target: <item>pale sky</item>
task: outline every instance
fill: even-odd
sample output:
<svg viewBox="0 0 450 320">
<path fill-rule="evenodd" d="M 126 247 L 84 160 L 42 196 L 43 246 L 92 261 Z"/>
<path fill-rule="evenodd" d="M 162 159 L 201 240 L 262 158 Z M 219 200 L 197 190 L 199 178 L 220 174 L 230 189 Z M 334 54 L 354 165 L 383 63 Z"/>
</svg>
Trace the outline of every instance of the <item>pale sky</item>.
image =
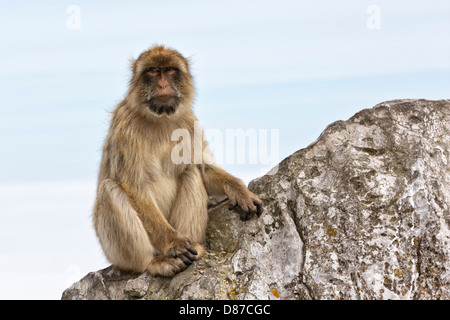
<svg viewBox="0 0 450 320">
<path fill-rule="evenodd" d="M 59 299 L 63 290 L 89 272 L 108 266 L 95 237 L 90 218 L 102 145 L 108 126 L 109 112 L 125 95 L 130 74 L 129 61 L 155 43 L 170 45 L 191 59 L 196 91 L 195 111 L 205 130 L 226 135 L 227 130 L 239 130 L 270 133 L 275 129 L 279 134 L 277 160 L 282 159 L 313 142 L 330 122 L 347 119 L 360 110 L 390 99 L 411 98 L 447 99 L 450 86 L 450 3 L 446 1 L 227 1 L 178 1 L 27 1 L 4 2 L 0 3 L 0 91 L 2 98 L 0 109 L 1 152 L 0 161 L 0 299 Z M 221 163 L 224 168 L 247 182 L 267 171 L 267 167 L 259 157 L 256 164 Z"/>
</svg>

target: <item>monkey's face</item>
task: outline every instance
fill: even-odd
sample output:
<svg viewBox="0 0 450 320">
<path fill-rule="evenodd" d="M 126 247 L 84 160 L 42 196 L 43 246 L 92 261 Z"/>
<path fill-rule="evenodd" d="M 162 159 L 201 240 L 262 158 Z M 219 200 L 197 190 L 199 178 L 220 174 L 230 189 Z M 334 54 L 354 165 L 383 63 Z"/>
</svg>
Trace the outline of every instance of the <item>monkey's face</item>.
<svg viewBox="0 0 450 320">
<path fill-rule="evenodd" d="M 159 46 L 157 46 L 143 53 L 133 64 L 133 77 L 131 85 L 135 85 L 140 105 L 146 107 L 151 114 L 158 116 L 164 115 L 169 116 L 176 113 L 179 109 L 190 105 L 193 95 L 192 79 L 189 72 L 187 60 L 176 51 Z"/>
<path fill-rule="evenodd" d="M 145 93 L 146 103 L 149 109 L 159 115 L 164 113 L 168 115 L 175 113 L 181 103 L 182 97 L 180 90 L 180 82 L 179 71 L 176 67 L 172 66 L 165 67 L 156 65 L 157 66 L 152 66 L 146 69 L 144 73 L 144 82 L 147 83 Z"/>
</svg>

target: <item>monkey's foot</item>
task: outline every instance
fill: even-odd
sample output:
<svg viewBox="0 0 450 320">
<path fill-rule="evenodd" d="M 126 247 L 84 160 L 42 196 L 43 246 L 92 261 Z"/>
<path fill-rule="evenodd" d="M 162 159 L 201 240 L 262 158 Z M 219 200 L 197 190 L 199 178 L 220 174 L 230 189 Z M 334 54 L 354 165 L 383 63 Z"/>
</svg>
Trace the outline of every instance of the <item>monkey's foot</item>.
<svg viewBox="0 0 450 320">
<path fill-rule="evenodd" d="M 171 277 L 180 272 L 186 269 L 189 266 L 179 258 L 175 258 L 164 256 L 156 256 L 148 266 L 147 270 L 152 276 L 156 276 Z"/>
<path fill-rule="evenodd" d="M 193 262 L 199 258 L 199 250 L 201 251 L 200 253 L 202 254 L 204 250 L 199 244 L 190 240 L 184 236 L 178 234 L 169 241 L 168 245 L 164 251 L 163 255 L 168 257 L 181 259 L 188 267 Z"/>
</svg>

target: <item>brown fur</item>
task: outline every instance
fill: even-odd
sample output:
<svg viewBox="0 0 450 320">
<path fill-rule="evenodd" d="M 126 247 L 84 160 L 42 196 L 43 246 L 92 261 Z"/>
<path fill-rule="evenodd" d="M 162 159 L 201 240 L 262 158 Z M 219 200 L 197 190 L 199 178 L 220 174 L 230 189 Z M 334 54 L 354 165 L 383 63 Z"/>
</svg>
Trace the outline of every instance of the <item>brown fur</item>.
<svg viewBox="0 0 450 320">
<path fill-rule="evenodd" d="M 121 269 L 139 272 L 148 271 L 154 275 L 171 276 L 183 270 L 194 261 L 202 256 L 207 220 L 208 195 L 228 195 L 231 205 L 239 205 L 244 212 L 256 212 L 260 214 L 261 202 L 258 197 L 249 191 L 241 181 L 213 164 L 175 164 L 171 159 L 171 151 L 178 142 L 171 141 L 171 134 L 176 129 L 182 128 L 188 130 L 194 138 L 194 122 L 198 120 L 193 113 L 191 105 L 194 97 L 194 92 L 188 61 L 176 51 L 160 46 L 155 46 L 145 52 L 136 60 L 132 62 L 132 76 L 127 96 L 117 106 L 113 112 L 109 131 L 104 144 L 98 180 L 97 196 L 93 216 L 95 230 L 106 256 L 112 264 Z M 155 108 L 151 103 L 152 99 L 161 101 Z M 178 105 L 172 101 L 181 101 Z"/>
</svg>

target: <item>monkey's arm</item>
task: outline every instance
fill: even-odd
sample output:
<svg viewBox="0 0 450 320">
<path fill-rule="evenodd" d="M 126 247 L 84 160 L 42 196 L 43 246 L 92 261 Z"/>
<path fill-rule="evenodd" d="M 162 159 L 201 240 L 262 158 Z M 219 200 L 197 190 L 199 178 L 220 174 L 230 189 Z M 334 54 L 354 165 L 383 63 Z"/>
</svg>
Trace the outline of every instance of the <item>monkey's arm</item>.
<svg viewBox="0 0 450 320">
<path fill-rule="evenodd" d="M 241 210 L 240 214 L 242 219 L 246 220 L 251 213 L 256 213 L 259 218 L 262 212 L 262 202 L 258 196 L 249 191 L 241 180 L 233 176 L 221 168 L 212 164 L 205 164 L 202 168 L 203 178 L 205 187 L 209 195 L 220 195 L 218 196 L 226 195 L 229 199 L 230 203 L 229 208 L 231 210 L 238 206 Z"/>
</svg>

